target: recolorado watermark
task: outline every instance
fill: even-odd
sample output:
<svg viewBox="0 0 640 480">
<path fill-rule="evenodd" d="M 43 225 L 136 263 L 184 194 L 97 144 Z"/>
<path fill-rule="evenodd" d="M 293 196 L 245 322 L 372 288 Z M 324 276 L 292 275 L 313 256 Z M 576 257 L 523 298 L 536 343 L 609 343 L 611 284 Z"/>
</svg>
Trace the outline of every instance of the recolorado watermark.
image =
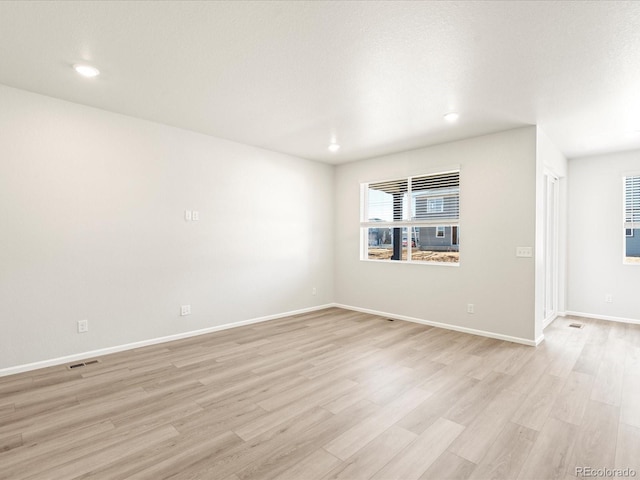
<svg viewBox="0 0 640 480">
<path fill-rule="evenodd" d="M 592 478 L 597 478 L 601 477 L 610 478 L 631 478 L 636 477 L 637 473 L 636 470 L 629 468 L 605 468 L 583 467 L 575 467 L 575 477 Z"/>
</svg>

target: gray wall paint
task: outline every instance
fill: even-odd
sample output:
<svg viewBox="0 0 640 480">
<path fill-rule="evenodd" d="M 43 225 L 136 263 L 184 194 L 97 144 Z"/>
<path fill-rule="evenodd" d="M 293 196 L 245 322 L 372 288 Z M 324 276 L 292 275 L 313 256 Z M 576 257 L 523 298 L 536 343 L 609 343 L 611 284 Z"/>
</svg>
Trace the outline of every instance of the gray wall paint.
<svg viewBox="0 0 640 480">
<path fill-rule="evenodd" d="M 343 165 L 336 168 L 335 273 L 335 299 L 339 304 L 391 313 L 530 340 L 534 340 L 534 258 L 515 258 L 516 246 L 534 246 L 536 214 L 536 127 L 519 129 Z M 461 233 L 459 266 L 407 264 L 402 262 L 381 263 L 359 260 L 360 243 L 359 230 L 359 183 L 441 171 L 458 165 L 461 171 L 460 223 Z M 466 314 L 467 303 L 475 304 L 475 314 Z"/>
<path fill-rule="evenodd" d="M 325 304 L 333 301 L 333 167 L 321 164 L 0 86 L 0 217 L 2 225 L 0 256 L 0 369 Z M 199 210 L 200 222 L 184 222 L 184 209 Z M 76 321 L 89 319 L 89 333 L 76 334 Z M 179 305 L 192 304 L 192 316 L 179 317 Z M 317 296 L 310 295 L 315 285 Z"/>
<path fill-rule="evenodd" d="M 526 339 L 535 340 L 535 260 L 515 257 L 515 246 L 534 246 L 536 214 L 536 127 L 529 127 L 334 167 L 0 86 L 0 215 L 3 227 L 0 279 L 0 335 L 4 341 L 0 353 L 0 369 L 218 326 L 335 302 Z M 461 170 L 461 266 L 382 264 L 359 261 L 359 182 L 427 173 L 459 166 Z M 184 209 L 199 210 L 200 222 L 184 222 Z M 88 318 L 90 329 L 85 335 L 76 333 L 76 321 Z M 192 316 L 179 317 L 179 304 L 192 304 Z M 475 315 L 466 314 L 466 303 L 475 303 Z"/>
<path fill-rule="evenodd" d="M 638 299 L 638 287 L 640 283 L 640 265 L 623 265 L 624 234 L 623 225 L 623 176 L 630 174 L 640 174 L 640 150 L 620 153 L 573 159 L 569 160 L 569 207 L 568 290 L 567 311 L 640 321 L 640 303 Z M 605 294 L 612 294 L 613 303 L 605 302 Z"/>
</svg>

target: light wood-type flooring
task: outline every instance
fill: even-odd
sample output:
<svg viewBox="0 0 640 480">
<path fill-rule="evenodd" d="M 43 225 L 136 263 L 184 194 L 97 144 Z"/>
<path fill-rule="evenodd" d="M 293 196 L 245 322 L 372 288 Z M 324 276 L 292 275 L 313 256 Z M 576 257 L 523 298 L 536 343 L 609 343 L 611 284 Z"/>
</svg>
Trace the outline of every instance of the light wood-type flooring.
<svg viewBox="0 0 640 480">
<path fill-rule="evenodd" d="M 545 332 L 546 340 L 537 348 L 339 309 L 329 309 L 101 357 L 98 363 L 71 370 L 61 366 L 0 378 L 0 479 L 212 479 L 216 480 L 325 479 L 575 479 L 576 468 L 631 468 L 640 476 L 640 326 L 585 319 L 558 318 Z M 581 330 L 568 327 L 573 320 L 585 324 Z"/>
</svg>

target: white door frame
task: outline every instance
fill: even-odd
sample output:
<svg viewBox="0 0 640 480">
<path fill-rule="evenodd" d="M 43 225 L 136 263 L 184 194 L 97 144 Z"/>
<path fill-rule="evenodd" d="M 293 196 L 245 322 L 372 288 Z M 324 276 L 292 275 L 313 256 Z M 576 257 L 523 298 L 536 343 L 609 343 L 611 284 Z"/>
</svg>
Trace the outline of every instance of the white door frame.
<svg viewBox="0 0 640 480">
<path fill-rule="evenodd" d="M 543 250 L 544 258 L 544 319 L 543 328 L 552 322 L 556 317 L 558 313 L 559 287 L 559 178 L 556 174 L 545 168 L 544 175 L 544 246 Z"/>
</svg>

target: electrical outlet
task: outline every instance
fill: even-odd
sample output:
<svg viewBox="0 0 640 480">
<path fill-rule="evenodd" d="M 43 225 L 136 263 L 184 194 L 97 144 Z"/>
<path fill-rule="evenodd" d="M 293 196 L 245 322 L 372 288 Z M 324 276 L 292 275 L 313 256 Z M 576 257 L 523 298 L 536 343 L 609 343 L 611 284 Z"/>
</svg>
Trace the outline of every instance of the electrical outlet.
<svg viewBox="0 0 640 480">
<path fill-rule="evenodd" d="M 192 220 L 195 221 L 199 221 L 199 211 L 194 211 L 196 210 L 192 211 Z"/>
<path fill-rule="evenodd" d="M 608 293 L 610 294 L 605 294 L 605 302 L 608 303 L 613 303 L 612 294 Z"/>
<path fill-rule="evenodd" d="M 312 295 L 316 296 L 315 295 L 317 294 L 317 290 L 316 287 L 313 287 L 312 290 Z"/>
<path fill-rule="evenodd" d="M 192 221 L 192 211 L 190 210 L 185 210 L 185 221 Z"/>
<path fill-rule="evenodd" d="M 516 247 L 516 257 L 532 257 L 533 255 L 532 247 Z"/>
<path fill-rule="evenodd" d="M 189 305 L 183 305 L 181 306 L 180 315 L 183 316 L 190 315 L 191 313 L 191 306 Z"/>
<path fill-rule="evenodd" d="M 467 313 L 472 314 L 474 314 L 475 313 L 474 308 L 474 304 L 468 304 L 467 307 Z"/>
<path fill-rule="evenodd" d="M 81 320 L 77 322 L 77 329 L 78 333 L 84 333 L 88 332 L 88 320 L 84 319 L 86 320 Z"/>
</svg>

